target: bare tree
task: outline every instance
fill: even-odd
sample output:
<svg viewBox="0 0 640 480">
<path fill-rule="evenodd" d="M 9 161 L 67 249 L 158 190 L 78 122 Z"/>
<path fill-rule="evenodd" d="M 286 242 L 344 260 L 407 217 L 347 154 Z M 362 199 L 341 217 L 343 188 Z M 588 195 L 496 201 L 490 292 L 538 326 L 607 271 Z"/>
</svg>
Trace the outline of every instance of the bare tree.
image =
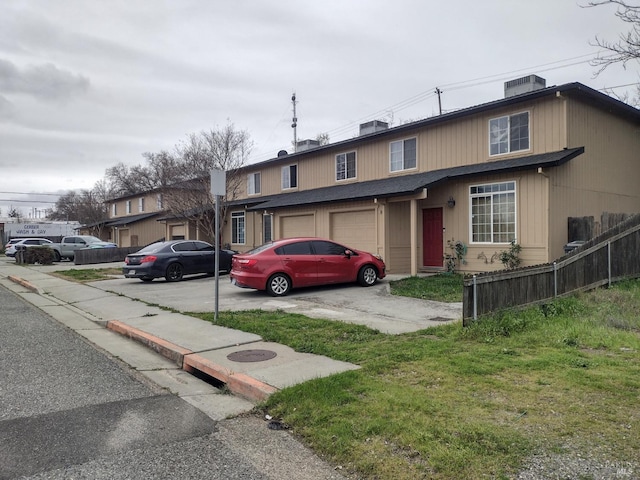
<svg viewBox="0 0 640 480">
<path fill-rule="evenodd" d="M 226 171 L 226 190 L 225 201 L 236 199 L 243 180 L 240 170 L 247 162 L 253 145 L 248 132 L 236 130 L 234 124 L 228 123 L 225 127 L 217 130 L 211 130 L 189 135 L 185 141 L 176 147 L 180 160 L 180 164 L 189 179 L 171 185 L 171 188 L 165 189 L 166 208 L 173 216 L 190 221 L 213 242 L 216 236 L 214 200 L 210 192 L 210 172 L 214 169 Z M 223 202 L 220 214 L 223 219 L 226 214 L 226 202 Z"/>
<path fill-rule="evenodd" d="M 91 190 L 71 191 L 59 198 L 54 207 L 49 214 L 49 218 L 53 220 L 73 220 L 78 221 L 89 228 L 94 235 L 100 236 L 104 227 L 104 223 L 108 217 L 107 204 L 107 200 L 113 196 L 110 185 L 106 181 L 102 180 L 95 184 Z"/>
<path fill-rule="evenodd" d="M 640 59 L 640 5 L 634 5 L 631 1 L 625 0 L 596 0 L 588 3 L 586 7 L 596 7 L 606 5 L 613 5 L 617 7 L 615 15 L 624 22 L 630 24 L 631 29 L 625 33 L 620 34 L 617 41 L 610 41 L 596 37 L 594 44 L 608 51 L 609 55 L 596 57 L 591 63 L 598 68 L 597 75 L 613 64 L 621 63 L 625 69 L 628 62 Z"/>
</svg>

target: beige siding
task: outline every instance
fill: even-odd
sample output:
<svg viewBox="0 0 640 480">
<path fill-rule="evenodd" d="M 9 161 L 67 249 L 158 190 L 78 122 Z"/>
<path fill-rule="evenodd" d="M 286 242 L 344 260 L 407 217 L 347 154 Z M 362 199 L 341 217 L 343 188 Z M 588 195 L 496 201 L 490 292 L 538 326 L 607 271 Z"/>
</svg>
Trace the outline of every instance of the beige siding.
<svg viewBox="0 0 640 480">
<path fill-rule="evenodd" d="M 560 168 L 549 170 L 550 180 L 550 206 L 552 213 L 550 227 L 550 255 L 553 259 L 563 254 L 563 246 L 568 240 L 567 222 L 569 217 L 593 216 L 599 229 L 599 221 L 603 213 L 637 213 L 640 209 L 640 190 L 637 183 L 640 178 L 640 137 L 638 133 L 640 126 L 632 124 L 619 117 L 574 99 L 567 99 L 567 106 L 569 147 L 585 146 L 585 153 Z"/>
</svg>

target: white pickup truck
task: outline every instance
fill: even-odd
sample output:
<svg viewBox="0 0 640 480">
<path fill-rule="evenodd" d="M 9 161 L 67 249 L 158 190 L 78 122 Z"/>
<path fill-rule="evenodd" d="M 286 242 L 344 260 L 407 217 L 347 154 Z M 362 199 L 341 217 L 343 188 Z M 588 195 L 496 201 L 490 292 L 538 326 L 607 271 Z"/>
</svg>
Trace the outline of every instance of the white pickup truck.
<svg viewBox="0 0 640 480">
<path fill-rule="evenodd" d="M 47 246 L 54 250 L 54 260 L 59 261 L 65 258 L 72 260 L 74 259 L 76 250 L 86 248 L 104 248 L 117 247 L 116 243 L 107 242 L 103 241 L 99 238 L 93 236 L 81 235 L 75 235 L 73 236 L 65 236 L 60 243 L 47 244 Z"/>
</svg>

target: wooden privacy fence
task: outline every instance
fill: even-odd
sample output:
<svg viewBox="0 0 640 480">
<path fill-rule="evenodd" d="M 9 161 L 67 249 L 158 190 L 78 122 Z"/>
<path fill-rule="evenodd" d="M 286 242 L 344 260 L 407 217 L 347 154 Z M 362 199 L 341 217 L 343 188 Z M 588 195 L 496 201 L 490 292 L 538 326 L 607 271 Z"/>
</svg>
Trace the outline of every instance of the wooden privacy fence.
<svg viewBox="0 0 640 480">
<path fill-rule="evenodd" d="M 123 262 L 127 254 L 136 252 L 144 247 L 138 246 L 134 247 L 102 248 L 91 248 L 76 250 L 74 256 L 74 264 L 79 265 L 84 265 L 102 263 L 119 262 Z"/>
<path fill-rule="evenodd" d="M 640 277 L 640 215 L 635 215 L 626 221 L 588 242 L 578 249 L 552 263 L 509 271 L 491 272 L 465 277 L 463 291 L 463 325 L 467 326 L 472 321 L 483 315 L 507 308 L 540 303 L 581 290 L 588 290 L 629 278 Z"/>
</svg>

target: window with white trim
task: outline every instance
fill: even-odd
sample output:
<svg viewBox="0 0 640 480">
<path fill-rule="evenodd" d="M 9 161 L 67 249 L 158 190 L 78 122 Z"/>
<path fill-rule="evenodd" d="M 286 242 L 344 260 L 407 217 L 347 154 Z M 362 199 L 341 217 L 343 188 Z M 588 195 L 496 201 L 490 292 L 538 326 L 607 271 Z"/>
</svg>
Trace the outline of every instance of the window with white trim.
<svg viewBox="0 0 640 480">
<path fill-rule="evenodd" d="M 523 150 L 528 150 L 530 142 L 529 127 L 529 112 L 523 112 L 517 114 L 496 118 L 489 120 L 489 133 L 490 155 L 498 155 Z"/>
<path fill-rule="evenodd" d="M 130 214 L 131 212 L 131 202 L 132 201 L 128 200 L 126 202 L 126 214 Z"/>
<path fill-rule="evenodd" d="M 139 212 L 144 212 L 144 197 L 140 197 L 138 200 L 138 208 Z"/>
<path fill-rule="evenodd" d="M 231 214 L 232 226 L 232 244 L 245 244 L 245 216 L 244 212 L 234 212 Z"/>
<path fill-rule="evenodd" d="M 297 188 L 297 165 L 291 165 L 282 167 L 282 189 L 286 189 Z"/>
<path fill-rule="evenodd" d="M 516 225 L 516 205 L 515 200 L 516 196 L 515 181 L 471 186 L 470 191 L 471 217 L 471 243 L 508 243 L 515 239 Z"/>
<path fill-rule="evenodd" d="M 117 205 L 118 204 L 114 203 L 112 205 L 112 215 L 113 217 L 117 216 Z"/>
<path fill-rule="evenodd" d="M 255 173 L 250 173 L 248 176 L 248 180 L 247 191 L 248 195 L 255 195 L 261 193 L 261 175 L 259 171 Z"/>
<path fill-rule="evenodd" d="M 157 206 L 157 210 L 162 210 L 163 208 L 163 195 L 160 193 L 161 194 L 157 194 L 156 199 Z"/>
<path fill-rule="evenodd" d="M 416 138 L 413 138 L 404 140 L 392 142 L 390 144 L 390 171 L 392 172 L 416 168 L 416 155 L 417 151 L 416 142 Z"/>
<path fill-rule="evenodd" d="M 356 153 L 354 150 L 353 152 L 343 153 L 336 155 L 336 181 L 346 180 L 349 179 L 356 178 Z"/>
<path fill-rule="evenodd" d="M 273 216 L 270 214 L 263 214 L 263 243 L 271 242 L 273 239 Z"/>
</svg>

